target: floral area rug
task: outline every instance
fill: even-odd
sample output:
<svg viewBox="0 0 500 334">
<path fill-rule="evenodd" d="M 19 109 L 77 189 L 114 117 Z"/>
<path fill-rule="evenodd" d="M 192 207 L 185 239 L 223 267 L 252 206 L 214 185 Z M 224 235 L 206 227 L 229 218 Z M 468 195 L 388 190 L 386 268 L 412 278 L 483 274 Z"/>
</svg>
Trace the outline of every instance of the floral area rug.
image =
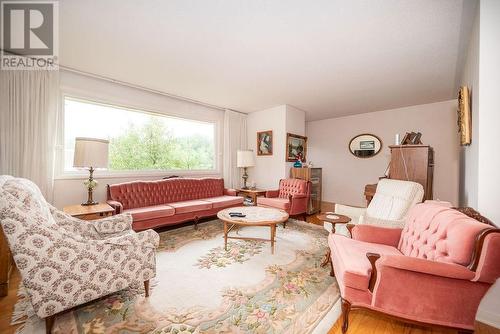
<svg viewBox="0 0 500 334">
<path fill-rule="evenodd" d="M 335 279 L 329 276 L 329 267 L 321 268 L 320 263 L 327 248 L 327 233 L 322 227 L 290 219 L 286 227 L 279 226 L 276 235 L 275 253 L 271 254 L 270 242 L 230 239 L 227 251 L 223 247 L 223 225 L 218 219 L 200 225 L 197 231 L 191 226 L 160 233 L 161 240 L 157 255 L 157 273 L 149 299 L 145 298 L 141 288 L 129 288 L 58 316 L 53 331 L 55 333 L 140 333 L 172 334 L 258 333 L 326 333 L 335 320 L 318 326 L 327 313 L 333 313 L 332 308 L 340 296 Z M 21 331 L 25 333 L 44 333 L 44 322 L 35 316 L 30 316 L 29 306 L 26 298 L 21 298 L 16 307 L 18 319 L 22 312 L 29 317 Z M 234 235 L 263 238 L 269 238 L 269 227 L 244 227 L 230 233 Z"/>
</svg>

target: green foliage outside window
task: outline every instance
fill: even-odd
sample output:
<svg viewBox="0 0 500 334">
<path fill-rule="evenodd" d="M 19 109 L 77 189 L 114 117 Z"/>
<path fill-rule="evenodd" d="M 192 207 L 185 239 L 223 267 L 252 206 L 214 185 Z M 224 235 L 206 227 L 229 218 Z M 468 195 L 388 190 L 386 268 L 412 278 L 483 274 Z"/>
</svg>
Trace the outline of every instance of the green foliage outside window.
<svg viewBox="0 0 500 334">
<path fill-rule="evenodd" d="M 214 143 L 206 137 L 201 135 L 194 135 L 183 137 L 174 137 L 171 130 L 166 127 L 163 123 L 156 121 L 152 116 L 144 126 L 137 126 L 130 124 L 128 130 L 123 134 L 110 140 L 110 157 L 109 166 L 111 170 L 161 170 L 170 169 L 199 170 L 214 169 Z"/>
</svg>

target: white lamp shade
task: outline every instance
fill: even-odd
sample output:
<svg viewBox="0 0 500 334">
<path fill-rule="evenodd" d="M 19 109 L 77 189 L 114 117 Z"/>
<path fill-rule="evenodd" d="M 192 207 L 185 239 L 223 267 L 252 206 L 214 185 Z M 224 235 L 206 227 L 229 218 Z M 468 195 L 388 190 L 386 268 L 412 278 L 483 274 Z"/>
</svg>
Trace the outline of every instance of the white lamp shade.
<svg viewBox="0 0 500 334">
<path fill-rule="evenodd" d="M 108 147 L 109 141 L 107 140 L 92 138 L 88 138 L 76 137 L 75 142 L 74 161 L 73 166 L 82 168 L 83 167 L 90 168 L 88 167 L 99 168 L 108 168 Z"/>
<path fill-rule="evenodd" d="M 254 154 L 252 150 L 238 150 L 237 153 L 237 167 L 251 167 L 255 166 L 255 163 Z"/>
</svg>

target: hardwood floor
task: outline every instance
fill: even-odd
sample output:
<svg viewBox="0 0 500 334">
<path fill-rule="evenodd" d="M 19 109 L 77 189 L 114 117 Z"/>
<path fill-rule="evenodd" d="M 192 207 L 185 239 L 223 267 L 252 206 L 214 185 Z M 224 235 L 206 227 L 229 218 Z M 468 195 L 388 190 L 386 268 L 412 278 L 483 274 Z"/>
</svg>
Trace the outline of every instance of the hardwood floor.
<svg viewBox="0 0 500 334">
<path fill-rule="evenodd" d="M 10 282 L 8 291 L 8 295 L 4 297 L 0 297 L 0 334 L 14 334 L 16 329 L 19 326 L 10 326 L 11 318 L 14 306 L 17 300 L 17 290 L 20 280 L 20 275 L 17 269 L 14 269 L 12 273 L 10 278 Z"/>
<path fill-rule="evenodd" d="M 454 334 L 457 332 L 450 330 L 450 331 L 425 328 L 407 324 L 391 319 L 386 318 L 366 311 L 357 310 L 351 312 L 350 317 L 349 334 L 398 334 L 402 333 L 407 334 Z M 20 275 L 16 268 L 12 274 L 9 287 L 9 293 L 7 297 L 0 297 L 0 334 L 13 334 L 18 326 L 10 326 L 12 312 L 17 298 L 17 288 L 20 281 Z M 341 334 L 341 322 L 340 318 L 333 326 L 327 334 Z M 311 223 L 322 225 L 322 222 L 314 216 L 308 216 L 306 220 Z M 322 211 L 331 211 L 333 208 L 333 203 L 324 203 Z"/>
<path fill-rule="evenodd" d="M 387 318 L 371 312 L 360 310 L 354 310 L 350 314 L 348 334 L 394 334 L 398 333 L 405 334 L 456 334 L 456 330 L 443 330 L 427 328 L 404 323 L 399 321 Z M 339 319 L 330 330 L 327 334 L 341 334 L 341 319 Z"/>
</svg>

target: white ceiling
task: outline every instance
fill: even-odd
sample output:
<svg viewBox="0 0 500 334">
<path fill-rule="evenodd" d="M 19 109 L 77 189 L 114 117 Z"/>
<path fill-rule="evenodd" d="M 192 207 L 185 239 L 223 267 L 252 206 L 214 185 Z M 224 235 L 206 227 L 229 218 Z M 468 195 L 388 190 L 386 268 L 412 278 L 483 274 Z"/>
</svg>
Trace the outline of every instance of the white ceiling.
<svg viewBox="0 0 500 334">
<path fill-rule="evenodd" d="M 468 0 L 200 0 L 151 0 L 143 1 L 121 0 L 60 0 L 60 63 L 65 66 L 204 102 L 245 112 L 251 112 L 283 104 L 289 104 L 306 111 L 308 121 L 446 100 L 456 97 L 456 84 L 463 62 L 476 2 Z"/>
</svg>

